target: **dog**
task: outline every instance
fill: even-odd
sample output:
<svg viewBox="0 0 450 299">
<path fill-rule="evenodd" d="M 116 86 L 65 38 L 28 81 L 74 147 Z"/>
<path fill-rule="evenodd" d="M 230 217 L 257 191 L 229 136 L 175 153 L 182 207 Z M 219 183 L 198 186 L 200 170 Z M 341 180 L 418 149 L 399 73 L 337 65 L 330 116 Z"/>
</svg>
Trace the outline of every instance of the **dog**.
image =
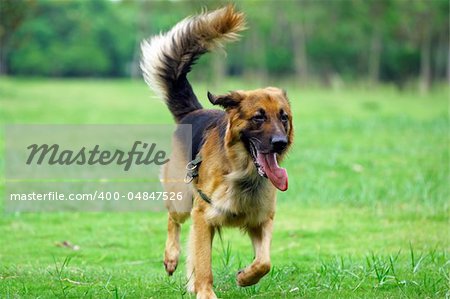
<svg viewBox="0 0 450 299">
<path fill-rule="evenodd" d="M 247 232 L 253 245 L 255 257 L 251 264 L 237 273 L 237 285 L 247 287 L 256 283 L 270 271 L 270 247 L 276 200 L 276 188 L 284 192 L 288 187 L 287 171 L 278 165 L 292 144 L 294 136 L 290 103 L 285 91 L 274 87 L 270 87 L 254 90 L 237 90 L 219 96 L 208 92 L 207 97 L 212 104 L 224 108 L 220 110 L 204 110 L 187 79 L 187 74 L 200 55 L 221 47 L 223 43 L 238 40 L 240 31 L 245 30 L 245 16 L 232 5 L 184 19 L 167 32 L 143 41 L 141 45 L 142 52 L 141 67 L 145 81 L 165 102 L 177 124 L 192 125 L 192 151 L 190 156 L 186 156 L 187 146 L 175 133 L 174 138 L 175 145 L 169 161 L 162 170 L 162 181 L 165 191 L 182 191 L 189 195 L 181 208 L 171 201 L 168 205 L 168 232 L 164 256 L 165 271 L 171 276 L 177 267 L 180 251 L 180 226 L 187 218 L 192 217 L 188 248 L 187 267 L 188 291 L 197 293 L 197 298 L 216 298 L 213 288 L 213 276 L 211 266 L 211 251 L 214 234 L 224 226 L 238 227 Z M 171 178 L 184 172 L 187 164 L 189 184 L 175 183 Z"/>
</svg>

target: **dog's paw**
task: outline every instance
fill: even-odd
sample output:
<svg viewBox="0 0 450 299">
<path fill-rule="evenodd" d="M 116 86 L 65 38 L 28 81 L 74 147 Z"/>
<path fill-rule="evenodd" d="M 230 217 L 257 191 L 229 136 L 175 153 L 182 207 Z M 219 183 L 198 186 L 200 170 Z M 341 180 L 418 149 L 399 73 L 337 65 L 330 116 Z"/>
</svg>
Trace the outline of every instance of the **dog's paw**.
<svg viewBox="0 0 450 299">
<path fill-rule="evenodd" d="M 249 276 L 248 273 L 246 273 L 245 269 L 242 269 L 238 271 L 236 277 L 236 281 L 238 286 L 243 287 L 249 286 L 254 284 L 258 281 L 254 282 L 252 281 Z"/>
<path fill-rule="evenodd" d="M 168 275 L 171 276 L 173 276 L 172 275 L 176 269 L 179 261 L 171 259 L 166 259 L 164 262 L 165 269 Z"/>
<path fill-rule="evenodd" d="M 244 287 L 253 285 L 259 282 L 260 279 L 267 274 L 270 270 L 270 265 L 269 263 L 265 264 L 261 264 L 257 263 L 259 264 L 253 264 L 248 267 L 244 269 L 239 270 L 236 276 L 236 279 L 238 286 Z"/>
</svg>

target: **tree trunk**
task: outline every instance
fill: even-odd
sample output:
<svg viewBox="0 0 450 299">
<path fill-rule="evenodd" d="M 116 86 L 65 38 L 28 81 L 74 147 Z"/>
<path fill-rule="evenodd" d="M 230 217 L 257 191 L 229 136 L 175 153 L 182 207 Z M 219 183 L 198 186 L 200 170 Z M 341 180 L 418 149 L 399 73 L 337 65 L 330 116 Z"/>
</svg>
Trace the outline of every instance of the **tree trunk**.
<svg viewBox="0 0 450 299">
<path fill-rule="evenodd" d="M 130 61 L 129 68 L 129 73 L 131 78 L 140 78 L 141 76 L 140 62 L 141 56 L 141 49 L 140 45 L 143 37 L 148 38 L 147 34 L 149 30 L 147 23 L 147 18 L 150 13 L 152 8 L 150 1 L 146 1 L 142 2 L 136 2 L 139 7 L 137 14 L 137 29 L 135 33 L 135 42 L 132 61 Z"/>
<path fill-rule="evenodd" d="M 419 87 L 421 95 L 423 95 L 429 92 L 431 81 L 431 34 L 429 26 L 426 27 L 428 28 L 424 28 L 423 38 L 421 44 L 421 55 L 420 76 L 420 80 Z"/>
<path fill-rule="evenodd" d="M 2 75 L 6 75 L 7 73 L 6 56 L 7 58 L 6 52 L 7 52 L 6 48 L 7 49 L 6 45 L 2 43 L 0 46 L 0 76 Z"/>
<path fill-rule="evenodd" d="M 376 25 L 373 31 L 371 41 L 369 56 L 368 74 L 371 85 L 377 85 L 379 82 L 380 64 L 380 60 L 382 48 L 382 36 L 380 27 Z"/>
<path fill-rule="evenodd" d="M 295 23 L 291 23 L 291 35 L 293 44 L 294 56 L 295 73 L 297 78 L 300 83 L 305 84 L 308 78 L 308 65 L 306 49 L 306 37 L 303 23 L 301 20 Z"/>
<path fill-rule="evenodd" d="M 448 40 L 447 57 L 447 81 L 450 86 L 450 37 Z"/>
<path fill-rule="evenodd" d="M 383 15 L 385 14 L 387 2 L 386 1 L 377 0 L 371 1 L 370 8 L 370 19 L 372 27 L 372 33 L 369 52 L 368 63 L 368 75 L 370 84 L 374 85 L 379 84 L 381 55 L 382 51 L 383 34 L 382 30 L 383 26 Z"/>
<path fill-rule="evenodd" d="M 432 62 L 432 78 L 439 79 L 446 77 L 447 61 L 446 46 L 447 48 L 447 39 L 446 41 L 447 34 L 443 29 L 438 35 L 437 45 L 432 48 L 432 56 L 431 54 L 432 59 L 431 64 Z"/>
<path fill-rule="evenodd" d="M 265 45 L 265 38 L 263 37 L 255 30 L 249 36 L 247 43 L 248 48 L 247 53 L 252 56 L 251 61 L 251 66 L 247 67 L 244 67 L 244 77 L 250 80 L 256 81 L 262 84 L 266 84 L 268 82 L 269 72 L 266 64 L 266 60 L 265 56 L 266 52 Z"/>
<path fill-rule="evenodd" d="M 214 87 L 217 88 L 222 84 L 226 74 L 225 52 L 220 51 L 216 53 L 212 53 L 212 71 L 213 79 L 212 77 L 213 82 L 212 82 Z"/>
</svg>

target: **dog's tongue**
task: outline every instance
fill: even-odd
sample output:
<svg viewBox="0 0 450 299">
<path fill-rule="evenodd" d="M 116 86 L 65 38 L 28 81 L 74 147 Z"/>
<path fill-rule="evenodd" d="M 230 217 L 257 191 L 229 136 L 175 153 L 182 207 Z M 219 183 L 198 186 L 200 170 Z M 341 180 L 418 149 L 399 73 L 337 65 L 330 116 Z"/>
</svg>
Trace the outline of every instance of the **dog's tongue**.
<svg viewBox="0 0 450 299">
<path fill-rule="evenodd" d="M 282 191 L 286 191 L 288 188 L 288 177 L 286 169 L 279 167 L 277 162 L 275 153 L 264 154 L 258 153 L 257 158 L 258 163 L 264 168 L 264 171 L 269 179 L 275 187 Z"/>
</svg>

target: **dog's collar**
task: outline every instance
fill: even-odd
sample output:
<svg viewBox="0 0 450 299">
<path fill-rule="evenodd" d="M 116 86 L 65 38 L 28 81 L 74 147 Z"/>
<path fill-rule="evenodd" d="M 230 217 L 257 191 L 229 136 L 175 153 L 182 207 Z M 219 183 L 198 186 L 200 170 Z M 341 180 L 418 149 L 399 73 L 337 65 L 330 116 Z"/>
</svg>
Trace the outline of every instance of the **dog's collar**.
<svg viewBox="0 0 450 299">
<path fill-rule="evenodd" d="M 211 199 L 204 193 L 199 189 L 197 187 L 196 190 L 201 198 L 206 202 L 206 203 L 211 204 Z"/>
<path fill-rule="evenodd" d="M 199 173 L 199 167 L 202 161 L 202 157 L 201 157 L 200 153 L 198 153 L 195 158 L 195 159 L 191 161 L 186 165 L 186 169 L 187 171 L 185 179 L 184 178 L 185 183 L 191 183 L 194 178 L 198 177 Z M 211 199 L 204 193 L 199 189 L 195 188 L 200 197 L 206 202 L 206 203 L 211 204 Z"/>
<path fill-rule="evenodd" d="M 185 180 L 184 178 L 185 183 L 190 183 L 194 178 L 198 177 L 199 164 L 200 165 L 202 161 L 202 158 L 200 154 L 201 153 L 198 153 L 195 158 L 195 159 L 189 162 L 186 166 L 187 174 L 186 172 Z"/>
</svg>

